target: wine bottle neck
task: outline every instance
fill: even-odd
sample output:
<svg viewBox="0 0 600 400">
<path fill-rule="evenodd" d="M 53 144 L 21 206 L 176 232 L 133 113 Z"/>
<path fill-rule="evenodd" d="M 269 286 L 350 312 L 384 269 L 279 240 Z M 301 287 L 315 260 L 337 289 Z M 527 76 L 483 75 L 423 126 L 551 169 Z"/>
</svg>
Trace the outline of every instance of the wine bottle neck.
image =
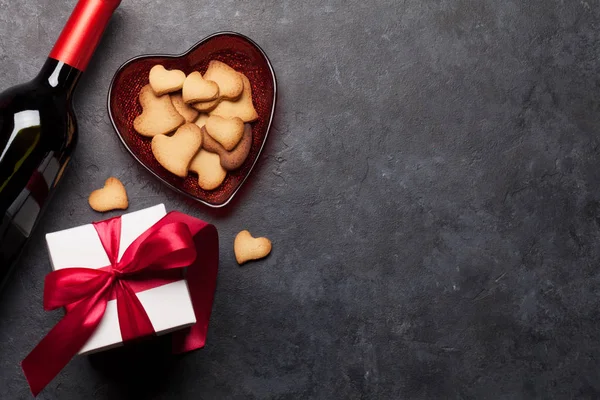
<svg viewBox="0 0 600 400">
<path fill-rule="evenodd" d="M 36 79 L 42 85 L 57 89 L 59 91 L 64 92 L 69 97 L 71 96 L 82 73 L 83 72 L 61 61 L 56 60 L 52 58 L 48 58 L 41 70 Z"/>
<path fill-rule="evenodd" d="M 121 0 L 79 0 L 49 56 L 49 57 L 72 67 L 80 71 L 85 70 L 96 48 L 113 13 L 120 3 Z"/>
</svg>

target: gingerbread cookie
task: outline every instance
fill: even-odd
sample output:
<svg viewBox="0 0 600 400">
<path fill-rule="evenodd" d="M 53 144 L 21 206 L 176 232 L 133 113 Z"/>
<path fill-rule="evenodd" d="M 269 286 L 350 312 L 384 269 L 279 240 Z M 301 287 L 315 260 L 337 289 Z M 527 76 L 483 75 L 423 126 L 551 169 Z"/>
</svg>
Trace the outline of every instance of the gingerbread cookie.
<svg viewBox="0 0 600 400">
<path fill-rule="evenodd" d="M 219 155 L 207 151 L 202 148 L 193 159 L 189 166 L 190 171 L 196 172 L 198 175 L 198 183 L 201 188 L 205 190 L 213 190 L 220 186 L 226 177 L 227 171 L 220 165 Z"/>
<path fill-rule="evenodd" d="M 202 133 L 199 127 L 192 123 L 186 123 L 177 130 L 173 136 L 157 135 L 152 140 L 151 146 L 153 154 L 159 163 L 167 170 L 180 177 L 186 177 L 188 173 L 188 166 L 202 144 Z"/>
<path fill-rule="evenodd" d="M 181 90 L 187 75 L 179 70 L 167 70 L 161 65 L 156 65 L 150 70 L 149 77 L 150 85 L 157 96 L 161 96 L 165 94 Z"/>
<path fill-rule="evenodd" d="M 257 260 L 265 257 L 272 251 L 272 244 L 270 240 L 264 237 L 256 238 L 252 237 L 249 231 L 245 230 L 239 232 L 234 241 L 234 251 L 236 260 L 240 265 L 252 260 Z"/>
<path fill-rule="evenodd" d="M 114 177 L 111 177 L 106 180 L 103 188 L 93 191 L 90 195 L 88 199 L 89 204 L 94 211 L 103 212 L 119 209 L 128 209 L 128 199 L 125 187 L 120 180 Z"/>
<path fill-rule="evenodd" d="M 141 90 L 139 96 L 139 100 L 142 107 L 143 111 L 133 122 L 134 129 L 143 136 L 152 137 L 157 135 L 170 133 L 183 124 L 185 120 L 177 111 L 172 103 L 169 95 L 156 96 L 150 85 L 146 85 Z"/>
<path fill-rule="evenodd" d="M 185 80 L 183 86 L 182 93 L 184 101 L 187 104 L 212 101 L 219 97 L 219 86 L 214 82 L 203 78 L 200 72 L 195 71 L 188 75 Z"/>
<path fill-rule="evenodd" d="M 209 114 L 228 118 L 238 117 L 245 122 L 251 122 L 258 119 L 258 114 L 255 109 L 252 100 L 252 94 L 250 82 L 246 76 L 242 74 L 239 74 L 243 81 L 243 91 L 238 100 L 232 101 L 225 100 L 220 102 Z"/>
<path fill-rule="evenodd" d="M 210 152 L 219 154 L 221 166 L 228 171 L 232 171 L 237 169 L 242 166 L 250 151 L 252 143 L 252 128 L 250 124 L 245 124 L 242 138 L 235 148 L 231 151 L 227 151 L 223 146 L 208 134 L 205 128 L 202 128 L 203 136 L 203 148 Z"/>
<path fill-rule="evenodd" d="M 242 93 L 244 86 L 242 78 L 233 68 L 222 62 L 213 59 L 209 64 L 206 72 L 204 75 L 204 79 L 214 81 L 219 86 L 220 92 L 220 98 L 228 100 L 236 100 Z"/>
</svg>

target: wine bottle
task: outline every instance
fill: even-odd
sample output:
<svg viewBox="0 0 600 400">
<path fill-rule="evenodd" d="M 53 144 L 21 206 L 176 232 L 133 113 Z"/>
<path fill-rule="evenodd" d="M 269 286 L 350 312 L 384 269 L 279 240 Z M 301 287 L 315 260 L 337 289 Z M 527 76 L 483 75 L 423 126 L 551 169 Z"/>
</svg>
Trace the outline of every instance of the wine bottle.
<svg viewBox="0 0 600 400">
<path fill-rule="evenodd" d="M 85 69 L 113 13 L 121 0 L 80 0 L 76 5 L 67 23 L 38 75 L 31 81 L 0 93 L 0 219 L 0 289 L 5 282 L 44 210 L 49 197 L 59 182 L 68 163 L 77 142 L 77 124 L 72 105 L 72 95 L 82 73 Z"/>
</svg>

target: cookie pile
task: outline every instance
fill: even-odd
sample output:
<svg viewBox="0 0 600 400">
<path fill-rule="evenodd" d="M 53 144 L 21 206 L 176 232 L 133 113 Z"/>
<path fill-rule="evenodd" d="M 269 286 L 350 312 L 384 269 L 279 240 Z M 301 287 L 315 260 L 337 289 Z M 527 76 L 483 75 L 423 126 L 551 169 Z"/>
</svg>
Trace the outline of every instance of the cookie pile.
<svg viewBox="0 0 600 400">
<path fill-rule="evenodd" d="M 151 70 L 149 76 L 149 85 L 143 86 L 138 97 L 143 111 L 134 121 L 133 127 L 140 135 L 152 138 L 151 147 L 156 160 L 166 169 L 177 176 L 184 178 L 190 171 L 198 175 L 198 185 L 205 190 L 213 190 L 220 186 L 227 176 L 227 172 L 235 170 L 241 166 L 249 154 L 252 142 L 252 128 L 250 123 L 259 118 L 253 104 L 250 80 L 223 62 L 212 60 L 205 74 L 195 71 L 187 75 L 179 70 L 167 70 L 161 65 L 155 65 Z"/>
</svg>

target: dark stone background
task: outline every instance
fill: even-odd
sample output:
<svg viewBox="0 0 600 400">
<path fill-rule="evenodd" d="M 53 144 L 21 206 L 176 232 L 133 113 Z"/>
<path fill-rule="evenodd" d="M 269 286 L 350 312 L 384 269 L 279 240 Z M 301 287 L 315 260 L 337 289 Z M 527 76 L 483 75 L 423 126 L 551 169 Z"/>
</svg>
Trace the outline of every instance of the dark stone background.
<svg viewBox="0 0 600 400">
<path fill-rule="evenodd" d="M 600 4 L 594 0 L 519 0 L 242 1 L 124 0 L 77 92 L 76 109 L 80 124 L 80 143 L 70 168 L 18 269 L 0 297 L 0 398 L 31 398 L 18 363 L 62 315 L 41 311 L 43 278 L 49 269 L 43 234 L 99 219 L 87 205 L 87 195 L 112 174 L 123 180 L 129 190 L 132 211 L 160 203 L 215 223 L 220 230 L 222 263 L 207 348 L 182 357 L 169 356 L 164 340 L 73 360 L 38 398 L 43 399 L 130 399 L 136 393 L 146 399 L 276 398 L 366 399 L 600 398 L 600 272 L 600 79 Z M 105 105 L 109 82 L 118 65 L 140 53 L 180 53 L 205 36 L 219 30 L 235 30 L 250 36 L 266 50 L 278 75 L 280 94 L 273 131 L 259 164 L 236 200 L 223 212 L 192 204 L 163 187 L 128 155 L 110 126 Z M 0 87 L 34 77 L 76 1 L 72 0 L 0 0 Z M 231 251 L 234 234 L 245 228 L 273 239 L 274 249 L 269 259 L 239 268 Z"/>
</svg>

